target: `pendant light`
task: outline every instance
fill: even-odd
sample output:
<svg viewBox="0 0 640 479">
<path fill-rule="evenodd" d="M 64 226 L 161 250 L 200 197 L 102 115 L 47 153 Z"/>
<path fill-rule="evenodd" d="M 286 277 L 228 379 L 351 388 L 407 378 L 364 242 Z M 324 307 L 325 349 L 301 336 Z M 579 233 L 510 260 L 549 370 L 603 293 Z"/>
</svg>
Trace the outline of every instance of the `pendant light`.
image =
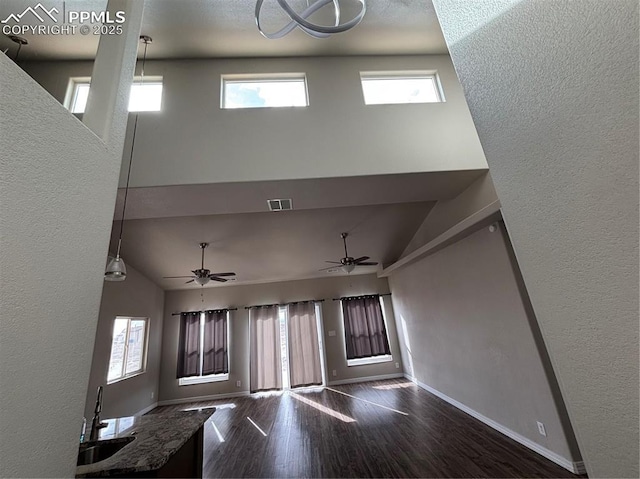
<svg viewBox="0 0 640 479">
<path fill-rule="evenodd" d="M 340 0 L 317 0 L 308 6 L 305 10 L 298 14 L 294 10 L 289 4 L 287 0 L 276 0 L 279 5 L 290 18 L 290 22 L 278 31 L 271 33 L 265 32 L 262 27 L 260 19 L 261 12 L 264 0 L 257 0 L 255 11 L 255 21 L 260 34 L 269 39 L 278 39 L 283 37 L 295 29 L 299 28 L 309 35 L 315 38 L 327 38 L 336 33 L 344 32 L 358 25 L 364 17 L 366 10 L 366 0 L 356 0 L 360 5 L 360 10 L 356 16 L 349 21 L 340 24 Z M 330 4 L 334 5 L 333 6 L 335 21 L 333 26 L 319 25 L 311 22 L 307 19 L 317 11 Z"/>
<path fill-rule="evenodd" d="M 122 210 L 122 214 L 116 256 L 109 261 L 105 271 L 104 279 L 107 281 L 124 281 L 126 278 L 126 266 L 120 255 L 127 201 L 129 189 L 131 171 L 133 159 L 138 119 L 139 114 L 136 111 L 133 130 L 129 164 Z M 139 39 L 145 44 L 141 72 L 141 79 L 140 84 L 142 85 L 144 81 L 144 69 L 146 60 L 148 44 L 152 42 L 152 38 L 143 34 Z"/>
<path fill-rule="evenodd" d="M 16 35 L 8 35 L 8 38 L 13 42 L 17 44 L 18 46 L 14 59 L 14 63 L 16 63 L 17 65 L 18 59 L 23 45 L 28 45 L 28 41 L 24 38 Z"/>
</svg>

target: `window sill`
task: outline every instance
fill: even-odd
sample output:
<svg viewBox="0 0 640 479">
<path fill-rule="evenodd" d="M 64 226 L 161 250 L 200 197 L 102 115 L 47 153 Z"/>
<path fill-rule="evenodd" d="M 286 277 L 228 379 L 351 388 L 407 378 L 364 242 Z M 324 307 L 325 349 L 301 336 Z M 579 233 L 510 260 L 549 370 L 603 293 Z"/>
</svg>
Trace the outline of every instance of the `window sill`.
<svg viewBox="0 0 640 479">
<path fill-rule="evenodd" d="M 111 380 L 107 380 L 107 385 L 109 385 L 129 379 L 143 374 L 147 371 L 141 370 L 143 371 L 138 371 L 134 373 L 129 374 L 122 377 Z"/>
<path fill-rule="evenodd" d="M 392 355 L 381 355 L 379 356 L 374 356 L 347 360 L 347 366 L 356 366 L 389 362 L 391 362 L 393 359 Z"/>
<path fill-rule="evenodd" d="M 214 382 L 227 381 L 229 378 L 229 373 L 223 374 L 218 374 L 203 376 L 197 376 L 181 378 L 178 379 L 178 385 L 180 386 L 193 385 Z"/>
</svg>

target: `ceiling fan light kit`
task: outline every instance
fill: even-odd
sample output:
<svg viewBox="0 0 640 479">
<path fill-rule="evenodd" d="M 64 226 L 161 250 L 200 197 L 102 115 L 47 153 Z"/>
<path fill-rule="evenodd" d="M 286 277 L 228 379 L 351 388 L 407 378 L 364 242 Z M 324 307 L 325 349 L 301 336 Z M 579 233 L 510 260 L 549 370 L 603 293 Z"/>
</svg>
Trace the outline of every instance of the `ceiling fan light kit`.
<svg viewBox="0 0 640 479">
<path fill-rule="evenodd" d="M 360 10 L 351 20 L 341 23 L 341 17 L 340 0 L 317 0 L 309 5 L 306 9 L 299 14 L 289 5 L 288 0 L 277 0 L 277 2 L 290 19 L 289 23 L 279 30 L 273 33 L 265 32 L 262 27 L 260 18 L 264 0 L 257 0 L 255 10 L 255 20 L 258 30 L 265 38 L 272 39 L 278 39 L 283 37 L 295 29 L 298 28 L 309 35 L 315 38 L 327 38 L 336 33 L 340 33 L 345 32 L 358 25 L 362 20 L 366 12 L 366 0 L 357 0 L 360 6 Z M 307 19 L 316 12 L 329 4 L 333 5 L 334 16 L 335 20 L 332 26 L 315 24 Z"/>
<path fill-rule="evenodd" d="M 352 272 L 355 268 L 356 265 L 352 263 L 348 264 L 344 264 L 342 267 L 342 270 L 347 273 L 348 273 Z"/>
</svg>

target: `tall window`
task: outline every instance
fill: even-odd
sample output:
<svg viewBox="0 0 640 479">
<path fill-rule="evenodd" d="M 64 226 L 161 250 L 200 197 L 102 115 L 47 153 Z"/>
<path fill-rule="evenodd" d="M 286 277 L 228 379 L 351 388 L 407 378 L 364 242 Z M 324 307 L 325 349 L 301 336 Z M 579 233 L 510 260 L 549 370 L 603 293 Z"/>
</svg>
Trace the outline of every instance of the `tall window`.
<svg viewBox="0 0 640 479">
<path fill-rule="evenodd" d="M 146 365 L 147 333 L 148 327 L 148 318 L 115 317 L 110 357 L 107 378 L 107 383 L 115 382 L 144 372 Z"/>
<path fill-rule="evenodd" d="M 381 299 L 379 295 L 344 298 L 341 300 L 344 324 L 347 365 L 352 366 L 382 362 L 392 361 L 385 321 L 381 304 Z"/>
<path fill-rule="evenodd" d="M 217 310 L 198 313 L 182 313 L 180 317 L 180 329 L 177 374 L 179 386 L 227 380 L 229 379 L 228 345 L 229 341 L 229 330 L 228 326 L 229 310 Z"/>
<path fill-rule="evenodd" d="M 161 110 L 163 85 L 162 77 L 146 77 L 142 84 L 140 77 L 136 77 L 132 85 L 130 94 L 128 111 L 133 112 L 148 112 Z M 71 78 L 65 104 L 72 113 L 84 113 L 89 94 L 91 78 Z"/>
</svg>

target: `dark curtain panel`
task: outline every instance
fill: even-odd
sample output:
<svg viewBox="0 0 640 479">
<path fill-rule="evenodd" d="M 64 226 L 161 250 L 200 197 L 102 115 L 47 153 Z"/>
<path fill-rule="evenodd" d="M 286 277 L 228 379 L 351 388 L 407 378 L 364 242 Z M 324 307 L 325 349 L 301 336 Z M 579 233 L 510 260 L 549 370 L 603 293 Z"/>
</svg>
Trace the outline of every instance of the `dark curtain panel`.
<svg viewBox="0 0 640 479">
<path fill-rule="evenodd" d="M 227 311 L 206 311 L 204 319 L 204 335 L 203 358 L 203 366 L 202 375 L 228 373 L 228 354 L 227 350 L 228 346 L 227 341 Z"/>
<path fill-rule="evenodd" d="M 315 311 L 315 303 L 311 302 L 290 304 L 288 308 L 288 342 L 290 377 L 290 384 L 291 388 L 303 386 L 323 384 L 317 322 Z"/>
<path fill-rule="evenodd" d="M 375 295 L 371 297 L 357 298 L 347 298 L 342 300 L 343 315 L 344 319 L 347 359 L 352 359 L 391 354 L 384 322 L 379 296 Z"/>
<path fill-rule="evenodd" d="M 180 318 L 180 332 L 178 352 L 177 378 L 195 376 L 199 375 L 200 345 L 200 313 L 181 313 Z"/>
<path fill-rule="evenodd" d="M 282 373 L 280 327 L 278 306 L 265 306 L 250 309 L 250 388 L 251 392 L 266 390 L 282 389 Z"/>
</svg>

